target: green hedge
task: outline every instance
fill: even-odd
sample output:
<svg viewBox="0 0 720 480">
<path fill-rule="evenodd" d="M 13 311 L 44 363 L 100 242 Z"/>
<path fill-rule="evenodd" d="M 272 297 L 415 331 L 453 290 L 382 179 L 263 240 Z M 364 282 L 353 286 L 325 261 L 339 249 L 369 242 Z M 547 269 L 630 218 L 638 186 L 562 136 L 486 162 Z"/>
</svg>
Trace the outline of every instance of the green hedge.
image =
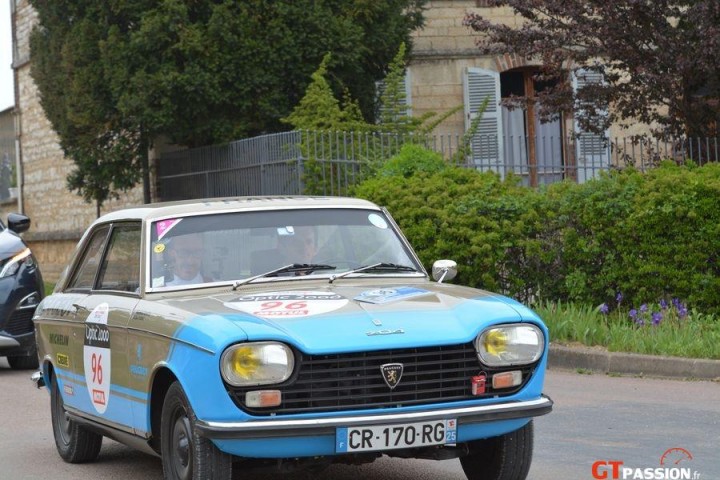
<svg viewBox="0 0 720 480">
<path fill-rule="evenodd" d="M 678 298 L 708 313 L 720 313 L 720 165 L 680 167 L 668 164 L 644 174 L 631 169 L 606 175 L 581 185 L 569 182 L 552 185 L 545 189 L 535 190 L 519 186 L 516 178 L 501 180 L 495 175 L 445 165 L 440 158 L 418 150 L 404 150 L 373 178 L 356 187 L 354 194 L 388 207 L 428 268 L 435 259 L 448 258 L 458 261 L 459 275 L 457 282 L 491 290 L 502 291 L 523 301 L 548 299 L 614 305 L 621 291 L 623 307 Z"/>
<path fill-rule="evenodd" d="M 376 176 L 357 186 L 353 194 L 387 206 L 425 265 L 429 267 L 435 259 L 450 258 L 459 264 L 458 283 L 477 286 L 492 290 L 516 290 L 519 276 L 511 271 L 517 261 L 509 252 L 516 251 L 521 240 L 536 228 L 540 221 L 536 210 L 531 207 L 538 195 L 535 191 L 517 186 L 515 181 L 502 181 L 495 175 L 446 165 L 439 156 L 422 152 L 418 146 L 405 146 L 398 157 L 389 161 Z M 414 165 L 408 160 L 417 154 L 422 154 L 421 160 Z"/>
</svg>

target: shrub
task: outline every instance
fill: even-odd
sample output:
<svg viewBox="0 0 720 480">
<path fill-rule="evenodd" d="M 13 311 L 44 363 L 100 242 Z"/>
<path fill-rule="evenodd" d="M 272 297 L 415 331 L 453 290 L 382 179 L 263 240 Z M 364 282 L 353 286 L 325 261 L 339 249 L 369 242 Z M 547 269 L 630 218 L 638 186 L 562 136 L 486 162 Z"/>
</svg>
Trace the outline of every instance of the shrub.
<svg viewBox="0 0 720 480">
<path fill-rule="evenodd" d="M 379 174 L 356 187 L 354 194 L 388 207 L 428 268 L 435 259 L 446 258 L 457 260 L 459 268 L 459 283 L 504 292 L 522 301 L 559 300 L 617 307 L 622 293 L 627 305 L 638 305 L 662 298 L 682 298 L 692 307 L 707 313 L 720 313 L 720 165 L 712 164 L 701 167 L 664 165 L 647 173 L 630 170 L 607 174 L 581 185 L 569 182 L 555 184 L 539 191 L 521 187 L 512 175 L 503 181 L 496 175 L 448 165 L 419 146 L 407 146 L 380 170 Z"/>
<path fill-rule="evenodd" d="M 492 290 L 502 290 L 519 296 L 526 285 L 525 278 L 518 282 L 515 265 L 520 259 L 508 252 L 523 252 L 525 240 L 539 224 L 535 211 L 529 207 L 538 193 L 519 186 L 516 179 L 501 180 L 497 175 L 443 164 L 441 169 L 434 156 L 420 151 L 418 146 L 406 146 L 400 155 L 390 160 L 380 175 L 364 182 L 354 190 L 356 195 L 387 207 L 408 237 L 427 269 L 435 259 L 450 258 L 458 262 L 458 282 Z M 409 155 L 419 153 L 419 158 L 425 158 L 413 168 L 408 162 Z"/>
<path fill-rule="evenodd" d="M 581 185 L 552 185 L 544 195 L 545 209 L 551 213 L 546 224 L 543 248 L 555 263 L 544 267 L 550 274 L 541 286 L 543 298 L 582 301 L 597 305 L 604 302 L 615 302 L 616 292 L 622 292 L 629 303 L 640 304 L 663 298 L 679 297 L 687 300 L 689 304 L 708 312 L 720 311 L 720 188 L 720 165 L 712 164 L 700 168 L 664 165 L 645 174 L 632 170 L 614 173 Z"/>
</svg>

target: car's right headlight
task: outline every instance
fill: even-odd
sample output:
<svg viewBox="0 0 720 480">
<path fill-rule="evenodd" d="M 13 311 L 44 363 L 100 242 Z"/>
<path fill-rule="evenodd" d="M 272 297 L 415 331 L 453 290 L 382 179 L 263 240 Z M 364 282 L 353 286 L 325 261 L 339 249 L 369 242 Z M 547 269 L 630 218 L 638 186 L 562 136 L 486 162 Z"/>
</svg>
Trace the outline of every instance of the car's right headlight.
<svg viewBox="0 0 720 480">
<path fill-rule="evenodd" d="M 490 367 L 500 367 L 529 364 L 539 360 L 544 350 L 544 336 L 541 330 L 535 325 L 524 323 L 493 326 L 481 332 L 475 340 L 475 345 L 480 361 Z"/>
<path fill-rule="evenodd" d="M 231 385 L 240 387 L 275 384 L 280 383 L 288 379 L 292 374 L 294 366 L 294 354 L 288 346 L 277 342 L 253 342 L 233 345 L 227 348 L 221 357 L 221 373 L 226 382 Z"/>
<path fill-rule="evenodd" d="M 32 261 L 31 252 L 30 248 L 25 248 L 25 249 L 12 257 L 2 262 L 2 268 L 0 268 L 0 278 L 8 277 L 16 274 L 22 264 L 26 259 L 31 258 L 27 261 Z"/>
</svg>

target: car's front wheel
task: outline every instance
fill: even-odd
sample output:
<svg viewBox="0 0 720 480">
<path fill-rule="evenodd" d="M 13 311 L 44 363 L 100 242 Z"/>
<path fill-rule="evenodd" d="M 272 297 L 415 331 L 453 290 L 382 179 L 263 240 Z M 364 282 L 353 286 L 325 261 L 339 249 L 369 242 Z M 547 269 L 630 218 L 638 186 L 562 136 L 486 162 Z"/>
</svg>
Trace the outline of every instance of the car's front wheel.
<svg viewBox="0 0 720 480">
<path fill-rule="evenodd" d="M 533 422 L 529 421 L 523 428 L 501 436 L 469 442 L 469 455 L 460 458 L 460 462 L 468 480 L 523 480 L 527 477 L 532 460 L 533 442 Z"/>
<path fill-rule="evenodd" d="M 208 439 L 200 436 L 195 426 L 196 418 L 193 410 L 180 384 L 176 381 L 170 387 L 164 400 L 161 423 L 161 450 L 164 479 L 181 480 L 199 479 L 216 480 L 230 480 L 232 472 L 232 456 L 222 452 Z"/>
<path fill-rule="evenodd" d="M 51 378 L 51 417 L 54 437 L 57 449 L 60 455 L 67 463 L 81 463 L 94 461 L 100 452 L 103 436 L 88 430 L 68 417 L 55 374 Z"/>
</svg>

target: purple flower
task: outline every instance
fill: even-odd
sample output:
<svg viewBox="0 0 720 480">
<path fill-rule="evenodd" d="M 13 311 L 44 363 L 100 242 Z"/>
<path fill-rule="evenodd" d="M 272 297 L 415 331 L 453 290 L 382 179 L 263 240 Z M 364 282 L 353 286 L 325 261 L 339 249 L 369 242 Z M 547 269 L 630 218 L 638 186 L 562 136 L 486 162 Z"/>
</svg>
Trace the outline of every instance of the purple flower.
<svg viewBox="0 0 720 480">
<path fill-rule="evenodd" d="M 675 298 L 673 298 L 672 301 L 673 306 L 677 309 L 679 310 L 680 308 L 681 303 L 680 303 L 679 299 Z"/>
<path fill-rule="evenodd" d="M 642 304 L 640 307 L 640 312 L 643 313 L 647 312 L 648 308 L 647 304 Z"/>
<path fill-rule="evenodd" d="M 616 301 L 619 305 L 620 304 L 623 298 L 623 294 L 620 292 L 618 292 L 616 296 Z"/>
<path fill-rule="evenodd" d="M 661 312 L 653 312 L 652 317 L 652 324 L 655 326 L 659 325 L 663 318 L 663 316 Z"/>
<path fill-rule="evenodd" d="M 669 305 L 667 301 L 665 299 L 661 299 L 659 303 L 661 309 L 665 310 L 667 309 Z"/>
<path fill-rule="evenodd" d="M 635 321 L 636 325 L 640 326 L 644 326 L 645 325 L 645 321 L 641 318 L 636 318 Z"/>
<path fill-rule="evenodd" d="M 637 321 L 637 319 L 638 313 L 636 309 L 631 309 L 629 312 L 629 314 L 630 318 Z"/>
<path fill-rule="evenodd" d="M 600 313 L 607 315 L 609 311 L 609 308 L 607 304 L 605 303 L 604 303 L 600 305 L 599 308 Z"/>
<path fill-rule="evenodd" d="M 687 318 L 688 312 L 687 307 L 683 304 L 680 304 L 679 308 L 678 306 L 678 314 L 681 319 L 684 319 L 686 316 Z"/>
</svg>

